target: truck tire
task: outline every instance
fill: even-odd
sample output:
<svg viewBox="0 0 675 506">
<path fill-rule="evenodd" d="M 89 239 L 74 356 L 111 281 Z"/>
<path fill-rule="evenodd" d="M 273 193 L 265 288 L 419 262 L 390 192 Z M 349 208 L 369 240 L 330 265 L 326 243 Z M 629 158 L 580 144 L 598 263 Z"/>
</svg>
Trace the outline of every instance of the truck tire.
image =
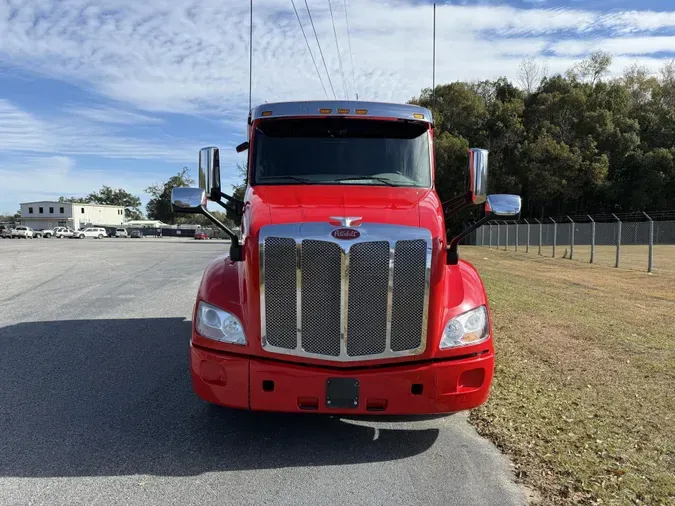
<svg viewBox="0 0 675 506">
<path fill-rule="evenodd" d="M 97 237 L 98 239 L 102 239 L 103 237 L 102 233 L 101 235 L 100 233 Z"/>
<path fill-rule="evenodd" d="M 78 237 L 80 238 L 78 239 L 85 239 L 85 235 L 84 234 L 80 234 Z"/>
<path fill-rule="evenodd" d="M 51 234 L 50 233 L 46 233 L 44 236 L 44 238 L 48 238 L 47 239 L 51 237 Z"/>
</svg>

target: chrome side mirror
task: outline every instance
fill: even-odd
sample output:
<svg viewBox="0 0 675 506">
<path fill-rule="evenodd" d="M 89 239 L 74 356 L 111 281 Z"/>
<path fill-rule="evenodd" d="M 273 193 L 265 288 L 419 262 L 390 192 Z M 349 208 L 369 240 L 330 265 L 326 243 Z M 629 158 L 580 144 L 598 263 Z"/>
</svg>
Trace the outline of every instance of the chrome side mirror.
<svg viewBox="0 0 675 506">
<path fill-rule="evenodd" d="M 521 210 L 521 197 L 517 195 L 507 194 L 495 194 L 487 196 L 485 204 L 485 215 L 487 220 L 498 219 L 496 218 L 509 221 L 515 221 L 519 219 Z"/>
<path fill-rule="evenodd" d="M 468 181 L 468 191 L 472 204 L 481 204 L 485 202 L 487 197 L 488 171 L 488 150 L 479 148 L 470 148 L 468 151 L 469 158 L 468 171 L 469 180 Z"/>
<path fill-rule="evenodd" d="M 205 190 L 201 188 L 193 188 L 179 187 L 172 189 L 171 200 L 173 211 L 179 213 L 202 213 L 205 211 L 207 203 L 207 199 Z"/>
<path fill-rule="evenodd" d="M 220 200 L 220 173 L 219 148 L 215 147 L 205 147 L 199 151 L 199 187 L 205 190 L 208 198 L 215 201 Z"/>
</svg>

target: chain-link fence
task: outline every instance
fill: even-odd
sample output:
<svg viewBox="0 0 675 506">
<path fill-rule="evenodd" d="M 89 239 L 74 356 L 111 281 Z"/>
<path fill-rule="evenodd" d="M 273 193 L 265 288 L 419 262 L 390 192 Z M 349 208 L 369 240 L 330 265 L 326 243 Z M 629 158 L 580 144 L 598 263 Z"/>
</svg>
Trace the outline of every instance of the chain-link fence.
<svg viewBox="0 0 675 506">
<path fill-rule="evenodd" d="M 502 221 L 491 221 L 477 229 L 469 238 L 469 243 L 490 248 L 556 258 L 562 258 L 614 267 L 675 274 L 675 211 L 670 212 L 563 216 L 540 219 L 524 219 L 517 223 Z"/>
</svg>

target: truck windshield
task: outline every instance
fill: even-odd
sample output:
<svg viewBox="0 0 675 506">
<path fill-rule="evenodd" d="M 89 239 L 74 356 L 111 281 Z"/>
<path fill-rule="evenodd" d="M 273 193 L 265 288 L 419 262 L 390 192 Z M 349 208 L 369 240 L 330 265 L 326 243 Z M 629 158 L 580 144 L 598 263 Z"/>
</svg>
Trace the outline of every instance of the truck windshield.
<svg viewBox="0 0 675 506">
<path fill-rule="evenodd" d="M 429 137 L 427 124 L 416 122 L 339 118 L 267 120 L 256 127 L 254 143 L 252 185 L 301 184 L 338 184 L 431 187 L 431 175 Z"/>
</svg>

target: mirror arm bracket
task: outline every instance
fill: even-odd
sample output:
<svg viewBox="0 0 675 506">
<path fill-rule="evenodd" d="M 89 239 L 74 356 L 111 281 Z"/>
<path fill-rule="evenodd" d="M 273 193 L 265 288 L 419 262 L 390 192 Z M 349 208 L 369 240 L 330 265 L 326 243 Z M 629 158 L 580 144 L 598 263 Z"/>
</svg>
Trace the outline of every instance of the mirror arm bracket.
<svg viewBox="0 0 675 506">
<path fill-rule="evenodd" d="M 457 212 L 471 204 L 471 192 L 466 192 L 468 193 L 461 194 L 441 203 L 442 208 L 446 214 L 450 213 L 453 214 Z"/>
<path fill-rule="evenodd" d="M 219 228 L 228 235 L 231 241 L 230 252 L 230 259 L 234 262 L 243 261 L 243 251 L 242 247 L 239 243 L 237 235 L 233 232 L 206 209 L 202 208 L 202 214 L 206 217 Z"/>
<path fill-rule="evenodd" d="M 489 221 L 490 216 L 487 215 L 482 218 L 467 228 L 451 240 L 446 250 L 446 265 L 456 265 L 459 259 L 458 248 L 459 242 L 465 237 L 488 221 Z"/>
<path fill-rule="evenodd" d="M 212 200 L 220 205 L 225 209 L 233 212 L 237 216 L 242 216 L 243 214 L 244 202 L 232 196 L 226 194 L 219 190 L 214 190 L 212 193 L 212 197 L 215 195 L 217 199 L 212 198 L 211 201 Z M 228 204 L 222 204 L 221 197 L 228 201 Z"/>
<path fill-rule="evenodd" d="M 227 211 L 234 213 L 235 215 L 239 217 L 243 216 L 244 202 L 234 198 L 230 198 L 228 203 L 223 203 L 220 199 L 215 202 L 222 207 Z"/>
</svg>

